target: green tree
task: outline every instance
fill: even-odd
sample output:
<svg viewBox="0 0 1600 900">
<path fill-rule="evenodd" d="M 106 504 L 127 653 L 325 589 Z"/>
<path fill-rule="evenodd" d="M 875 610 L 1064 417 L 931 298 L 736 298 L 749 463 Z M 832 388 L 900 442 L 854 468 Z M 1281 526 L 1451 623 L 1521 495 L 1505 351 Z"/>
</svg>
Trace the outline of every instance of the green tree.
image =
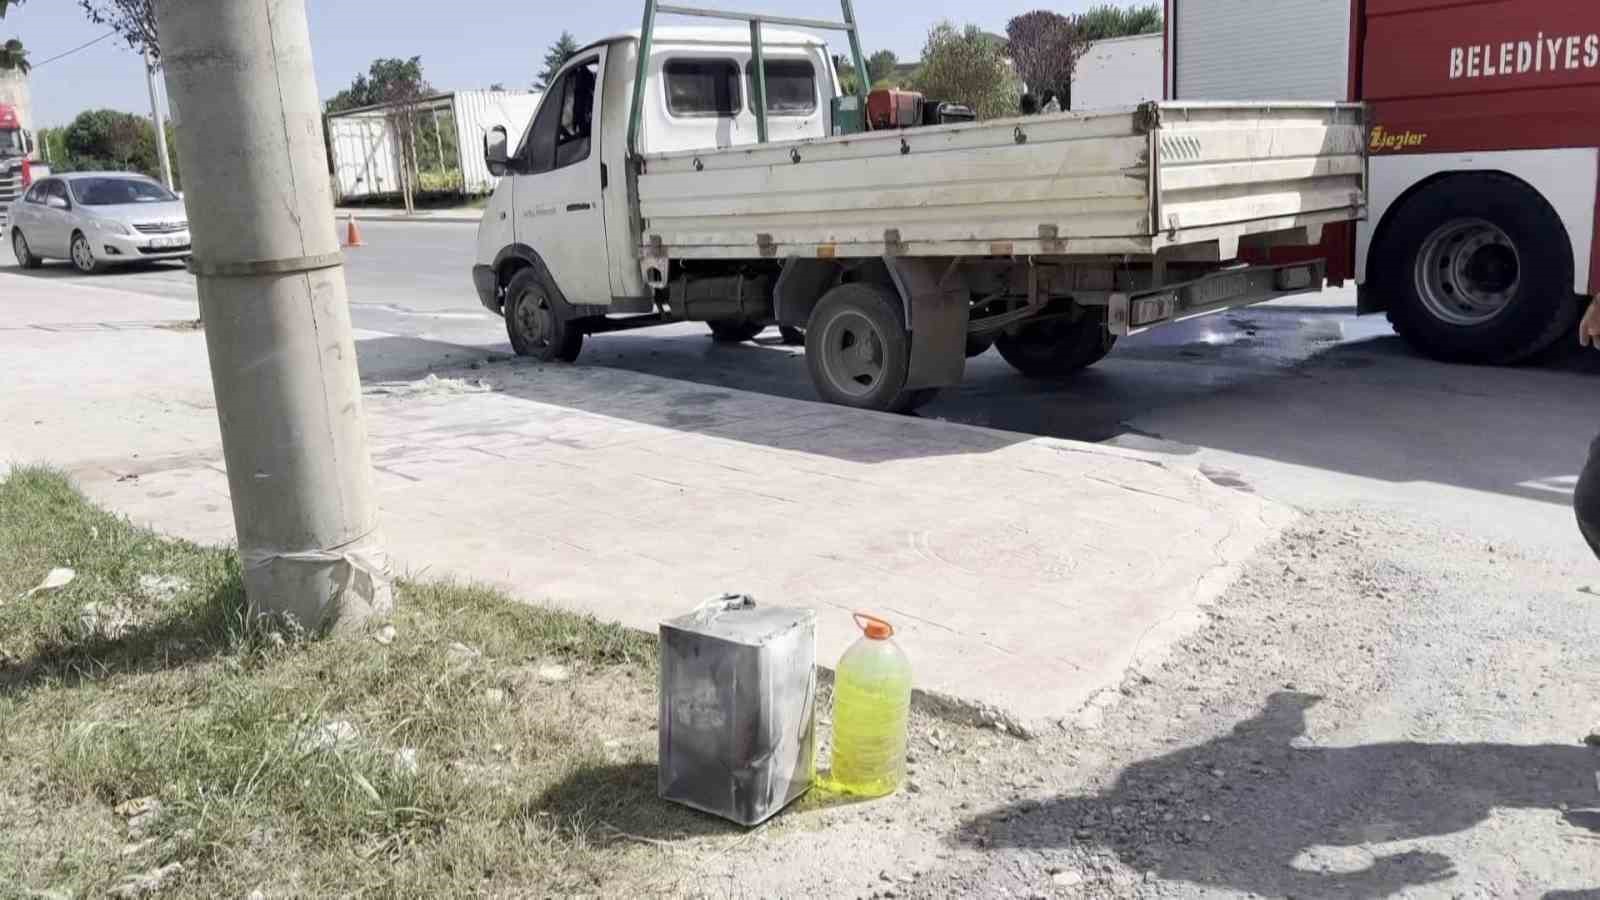
<svg viewBox="0 0 1600 900">
<path fill-rule="evenodd" d="M 19 39 L 11 38 L 0 44 L 0 70 L 11 70 L 18 71 L 25 75 L 31 71 L 31 65 L 27 58 L 28 52 Z"/>
<path fill-rule="evenodd" d="M 48 142 L 53 167 L 63 171 L 134 171 L 159 179 L 160 167 L 153 124 L 146 117 L 108 109 L 81 112 L 66 128 L 50 130 L 40 136 L 41 143 Z M 170 121 L 166 126 L 169 145 L 176 139 Z M 174 158 L 174 181 L 181 186 L 181 177 Z"/>
<path fill-rule="evenodd" d="M 914 86 L 931 99 L 961 103 L 972 107 L 980 118 L 992 118 L 1015 114 L 1018 108 L 1019 84 L 1015 73 L 1005 56 L 1004 42 L 972 25 L 958 29 L 952 22 L 944 21 L 931 28 L 923 53 L 922 67 Z"/>
<path fill-rule="evenodd" d="M 563 30 L 558 40 L 551 45 L 545 56 L 543 66 L 534 84 L 535 90 L 545 91 L 554 80 L 562 66 L 575 55 L 579 47 L 573 35 Z"/>
<path fill-rule="evenodd" d="M 353 80 L 350 87 L 341 91 L 327 103 L 327 112 L 334 113 L 366 106 L 378 105 L 433 94 L 434 90 L 424 77 L 419 55 L 407 59 L 395 58 L 380 58 L 372 61 L 367 74 L 358 74 Z"/>
<path fill-rule="evenodd" d="M 897 55 L 890 50 L 880 50 L 869 57 L 866 61 L 869 77 L 874 85 L 892 78 L 895 72 L 898 61 Z"/>
<path fill-rule="evenodd" d="M 1131 5 L 1125 8 L 1110 4 L 1101 4 L 1090 9 L 1078 17 L 1077 23 L 1087 40 L 1091 41 L 1142 34 L 1159 33 L 1163 27 L 1163 14 L 1160 6 L 1153 3 Z"/>
</svg>

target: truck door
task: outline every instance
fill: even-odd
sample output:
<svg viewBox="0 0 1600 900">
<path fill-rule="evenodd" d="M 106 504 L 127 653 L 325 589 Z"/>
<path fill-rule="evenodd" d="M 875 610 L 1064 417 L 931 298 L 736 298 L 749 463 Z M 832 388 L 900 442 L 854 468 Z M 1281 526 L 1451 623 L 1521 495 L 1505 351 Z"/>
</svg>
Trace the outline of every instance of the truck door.
<svg viewBox="0 0 1600 900">
<path fill-rule="evenodd" d="M 525 140 L 513 185 L 516 214 L 515 239 L 538 253 L 569 303 L 610 304 L 611 298 L 602 177 L 600 75 L 604 70 L 605 48 L 599 48 L 570 63 L 547 90 Z"/>
</svg>

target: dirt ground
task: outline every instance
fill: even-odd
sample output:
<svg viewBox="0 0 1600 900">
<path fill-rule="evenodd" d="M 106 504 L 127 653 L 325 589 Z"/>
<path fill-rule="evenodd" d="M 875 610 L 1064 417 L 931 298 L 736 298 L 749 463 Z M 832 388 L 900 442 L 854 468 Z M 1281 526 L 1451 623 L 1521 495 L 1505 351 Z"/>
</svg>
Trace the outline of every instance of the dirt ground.
<svg viewBox="0 0 1600 900">
<path fill-rule="evenodd" d="M 657 844 L 650 885 L 666 893 L 711 897 L 802 896 L 890 897 L 1447 896 L 1451 897 L 1600 896 L 1600 752 L 1583 745 L 1600 716 L 1600 567 L 1580 570 L 1515 546 L 1489 544 L 1450 528 L 1357 510 L 1308 515 L 1258 558 L 1209 613 L 1209 624 L 1148 671 L 1130 672 L 1121 689 L 1101 693 L 1070 728 L 1032 740 L 920 718 L 913 724 L 912 786 L 887 800 L 849 806 L 817 792 L 763 829 Z"/>
</svg>

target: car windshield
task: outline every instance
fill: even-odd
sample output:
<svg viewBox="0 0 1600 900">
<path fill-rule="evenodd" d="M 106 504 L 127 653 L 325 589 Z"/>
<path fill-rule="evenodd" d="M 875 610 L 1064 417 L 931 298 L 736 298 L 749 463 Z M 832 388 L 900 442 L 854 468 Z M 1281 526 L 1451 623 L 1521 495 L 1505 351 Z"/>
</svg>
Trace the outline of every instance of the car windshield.
<svg viewBox="0 0 1600 900">
<path fill-rule="evenodd" d="M 0 154 L 12 155 L 22 153 L 24 149 L 24 143 L 21 130 L 13 129 L 0 130 Z"/>
<path fill-rule="evenodd" d="M 175 201 L 176 196 L 154 181 L 130 178 L 87 178 L 73 180 L 72 189 L 80 204 L 87 206 L 104 206 Z"/>
</svg>

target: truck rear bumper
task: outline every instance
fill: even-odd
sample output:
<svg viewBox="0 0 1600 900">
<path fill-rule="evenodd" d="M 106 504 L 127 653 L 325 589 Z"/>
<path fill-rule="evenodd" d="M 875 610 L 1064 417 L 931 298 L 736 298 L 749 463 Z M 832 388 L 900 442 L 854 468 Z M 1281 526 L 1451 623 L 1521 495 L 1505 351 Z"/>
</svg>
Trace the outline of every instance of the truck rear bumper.
<svg viewBox="0 0 1600 900">
<path fill-rule="evenodd" d="M 1251 305 L 1293 295 L 1321 291 L 1326 275 L 1326 263 L 1321 260 L 1276 266 L 1252 266 L 1222 271 L 1196 280 L 1135 293 L 1113 293 L 1110 298 L 1107 320 L 1110 332 L 1118 337 L 1137 334 L 1154 327 L 1243 306 Z"/>
<path fill-rule="evenodd" d="M 485 265 L 474 265 L 473 270 L 473 279 L 481 304 L 488 310 L 497 314 L 501 313 L 497 274 L 493 267 Z"/>
</svg>

